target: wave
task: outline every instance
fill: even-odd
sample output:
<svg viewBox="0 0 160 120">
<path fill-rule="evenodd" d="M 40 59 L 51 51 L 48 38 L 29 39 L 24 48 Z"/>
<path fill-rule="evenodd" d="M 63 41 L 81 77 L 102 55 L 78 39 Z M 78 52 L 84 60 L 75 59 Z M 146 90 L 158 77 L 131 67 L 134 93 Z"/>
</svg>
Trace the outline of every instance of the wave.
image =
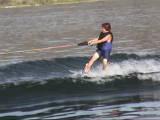
<svg viewBox="0 0 160 120">
<path fill-rule="evenodd" d="M 82 74 L 83 65 L 87 62 L 88 58 L 86 57 L 73 57 L 59 58 L 48 60 L 31 61 L 18 63 L 4 66 L 0 66 L 0 95 L 1 93 L 0 99 L 1 103 L 5 103 L 6 99 L 13 99 L 17 96 L 24 100 L 27 98 L 39 99 L 52 96 L 56 97 L 60 95 L 72 94 L 85 94 L 106 93 L 110 93 L 118 91 L 123 90 L 131 91 L 137 89 L 145 89 L 147 90 L 160 88 L 160 55 L 144 55 L 142 56 L 134 54 L 113 54 L 112 57 L 112 61 L 107 72 L 103 72 L 99 63 L 94 66 L 92 72 L 86 76 Z"/>
<path fill-rule="evenodd" d="M 136 79 L 143 80 L 149 79 L 150 80 L 156 81 L 160 81 L 160 55 L 147 55 L 125 54 L 114 54 L 111 56 L 112 61 L 109 65 L 108 70 L 104 72 L 101 68 L 101 65 L 98 63 L 94 66 L 92 72 L 87 75 L 88 76 L 82 74 L 82 70 L 84 65 L 88 60 L 88 58 L 86 57 L 73 57 L 57 58 L 49 60 L 30 61 L 24 62 L 3 66 L 0 67 L 0 84 L 1 86 L 5 86 L 9 84 L 19 85 L 27 82 L 32 84 L 33 83 L 37 83 L 44 84 L 49 81 L 54 81 L 54 83 L 58 81 L 64 81 L 64 82 L 68 80 L 75 81 L 81 80 L 84 81 L 87 79 L 87 81 L 91 82 L 95 82 L 95 83 L 112 81 L 118 78 L 122 79 L 126 79 L 126 77 L 130 76 L 131 78 L 136 75 Z"/>
</svg>

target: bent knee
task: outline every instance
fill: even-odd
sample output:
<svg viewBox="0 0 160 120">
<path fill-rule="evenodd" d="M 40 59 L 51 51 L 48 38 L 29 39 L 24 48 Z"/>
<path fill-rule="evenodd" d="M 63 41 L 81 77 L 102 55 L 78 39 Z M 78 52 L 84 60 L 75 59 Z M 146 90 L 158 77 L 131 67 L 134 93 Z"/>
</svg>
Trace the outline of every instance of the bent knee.
<svg viewBox="0 0 160 120">
<path fill-rule="evenodd" d="M 108 60 L 107 59 L 103 59 L 103 64 L 108 64 Z"/>
<path fill-rule="evenodd" d="M 100 58 L 98 57 L 100 56 L 98 52 L 95 52 L 94 55 L 96 58 Z"/>
</svg>

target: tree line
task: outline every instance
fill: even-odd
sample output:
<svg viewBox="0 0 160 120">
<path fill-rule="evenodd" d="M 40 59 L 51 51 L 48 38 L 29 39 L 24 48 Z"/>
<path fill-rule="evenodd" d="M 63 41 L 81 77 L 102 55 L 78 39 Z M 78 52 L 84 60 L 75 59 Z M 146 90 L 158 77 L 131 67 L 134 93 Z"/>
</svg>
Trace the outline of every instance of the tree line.
<svg viewBox="0 0 160 120">
<path fill-rule="evenodd" d="M 89 0 L 0 0 L 0 5 L 28 5 L 41 4 L 41 5 L 46 4 L 62 3 L 65 2 L 76 2 L 87 1 Z"/>
</svg>

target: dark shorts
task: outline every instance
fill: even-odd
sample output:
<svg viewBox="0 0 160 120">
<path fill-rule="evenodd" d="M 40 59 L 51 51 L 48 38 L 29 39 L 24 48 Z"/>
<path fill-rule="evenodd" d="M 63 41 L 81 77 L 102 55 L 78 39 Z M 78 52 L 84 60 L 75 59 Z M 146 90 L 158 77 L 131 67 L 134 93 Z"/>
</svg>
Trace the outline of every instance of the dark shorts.
<svg viewBox="0 0 160 120">
<path fill-rule="evenodd" d="M 99 55 L 101 57 L 108 60 L 109 61 L 110 60 L 110 56 L 111 52 L 112 49 L 101 50 L 97 49 L 96 51 Z"/>
</svg>

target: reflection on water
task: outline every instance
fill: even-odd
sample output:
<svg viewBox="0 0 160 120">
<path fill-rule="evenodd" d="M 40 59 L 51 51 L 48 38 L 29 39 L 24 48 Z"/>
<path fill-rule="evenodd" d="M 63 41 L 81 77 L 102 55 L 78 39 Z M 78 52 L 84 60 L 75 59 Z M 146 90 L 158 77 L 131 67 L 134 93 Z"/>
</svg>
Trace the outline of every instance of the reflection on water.
<svg viewBox="0 0 160 120">
<path fill-rule="evenodd" d="M 154 94 L 159 96 L 159 90 L 151 91 L 144 91 L 142 90 L 138 91 L 134 91 L 126 93 L 125 94 L 123 90 L 118 93 L 114 93 L 106 95 L 107 94 L 88 95 L 90 96 L 80 95 L 81 96 L 73 95 L 68 95 L 68 99 L 66 95 L 64 99 L 58 100 L 60 99 L 54 100 L 50 99 L 49 101 L 46 101 L 38 103 L 34 103 L 34 99 L 30 101 L 30 105 L 25 105 L 26 103 L 25 99 L 23 101 L 24 103 L 20 103 L 14 107 L 12 106 L 9 111 L 6 112 L 6 110 L 1 110 L 0 118 L 4 118 L 8 116 L 8 117 L 20 119 L 25 120 L 33 120 L 45 119 L 43 120 L 52 119 L 59 120 L 63 119 L 68 120 L 74 119 L 72 120 L 92 120 L 90 119 L 97 120 L 106 120 L 104 119 L 111 120 L 115 119 L 122 120 L 135 120 L 154 119 L 158 120 L 160 118 L 160 114 L 159 97 L 158 98 L 154 98 Z"/>
</svg>

